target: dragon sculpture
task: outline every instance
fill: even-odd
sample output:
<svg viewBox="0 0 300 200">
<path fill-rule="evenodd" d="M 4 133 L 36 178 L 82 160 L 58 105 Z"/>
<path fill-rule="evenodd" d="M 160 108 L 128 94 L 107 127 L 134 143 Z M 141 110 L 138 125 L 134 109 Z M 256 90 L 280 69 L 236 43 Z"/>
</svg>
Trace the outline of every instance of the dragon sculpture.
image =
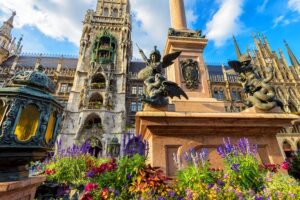
<svg viewBox="0 0 300 200">
<path fill-rule="evenodd" d="M 244 88 L 244 92 L 248 95 L 247 99 L 243 103 L 251 108 L 253 106 L 261 110 L 267 111 L 272 109 L 278 106 L 282 108 L 282 102 L 276 99 L 275 91 L 273 87 L 270 82 L 273 78 L 273 72 L 272 68 L 267 68 L 266 73 L 266 78 L 264 79 L 259 76 L 256 71 L 254 66 L 251 63 L 251 58 L 247 55 L 242 55 L 239 59 L 239 61 L 232 61 L 228 62 L 229 66 L 239 75 L 239 80 L 242 84 Z"/>
<path fill-rule="evenodd" d="M 142 101 L 152 106 L 156 107 L 160 107 L 168 105 L 168 97 L 176 97 L 181 98 L 181 95 L 187 99 L 189 98 L 184 91 L 175 83 L 167 80 L 162 74 L 164 69 L 172 65 L 174 60 L 180 56 L 181 52 L 177 52 L 169 54 L 163 57 L 163 59 L 161 62 L 161 55 L 155 46 L 153 51 L 150 55 L 150 59 L 147 58 L 143 51 L 139 47 L 139 51 L 143 59 L 146 63 L 146 67 L 138 73 L 138 78 L 144 80 L 144 93 L 142 97 Z"/>
</svg>

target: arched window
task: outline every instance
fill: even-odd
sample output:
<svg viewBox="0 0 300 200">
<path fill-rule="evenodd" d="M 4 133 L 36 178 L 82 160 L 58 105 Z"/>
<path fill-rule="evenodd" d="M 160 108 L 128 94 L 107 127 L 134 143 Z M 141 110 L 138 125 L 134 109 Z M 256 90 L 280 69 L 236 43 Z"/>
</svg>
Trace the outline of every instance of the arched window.
<svg viewBox="0 0 300 200">
<path fill-rule="evenodd" d="M 94 93 L 90 98 L 88 106 L 88 109 L 100 109 L 102 107 L 103 103 L 103 97 L 98 93 Z"/>
<path fill-rule="evenodd" d="M 57 116 L 56 112 L 52 112 L 54 113 L 51 113 L 48 123 L 46 131 L 45 138 L 46 143 L 50 143 L 48 142 L 52 139 L 56 123 Z"/>
<path fill-rule="evenodd" d="M 106 6 L 103 10 L 103 16 L 107 17 L 109 14 L 109 10 Z"/>
<path fill-rule="evenodd" d="M 220 88 L 219 93 L 219 100 L 224 100 L 225 99 L 224 92 L 223 88 Z"/>
<path fill-rule="evenodd" d="M 241 100 L 243 96 L 242 95 L 242 91 L 239 87 L 238 90 L 238 100 Z"/>
<path fill-rule="evenodd" d="M 283 144 L 283 150 L 285 154 L 286 158 L 288 158 L 288 159 L 293 157 L 294 155 L 294 151 L 293 151 L 291 146 L 289 142 L 288 141 L 284 141 Z"/>
<path fill-rule="evenodd" d="M 219 93 L 217 88 L 214 88 L 213 94 L 213 98 L 219 99 Z"/>
<path fill-rule="evenodd" d="M 231 91 L 232 99 L 233 101 L 237 101 L 238 99 L 238 94 L 236 88 L 233 88 Z"/>
<path fill-rule="evenodd" d="M 17 124 L 15 130 L 15 134 L 18 140 L 22 141 L 26 141 L 30 139 L 34 136 L 35 136 L 38 128 L 40 117 L 40 113 L 38 109 L 35 105 L 29 104 L 23 109 L 22 110 Z"/>
<path fill-rule="evenodd" d="M 105 89 L 106 87 L 106 82 L 105 77 L 101 74 L 100 73 L 95 75 L 92 78 L 91 85 L 91 89 Z"/>
<path fill-rule="evenodd" d="M 84 128 L 87 129 L 91 129 L 96 127 L 97 128 L 102 128 L 102 122 L 99 116 L 95 114 L 91 114 L 91 115 L 87 117 L 84 124 Z"/>
<path fill-rule="evenodd" d="M 114 8 L 112 14 L 113 17 L 118 17 L 118 9 L 116 8 Z"/>
</svg>

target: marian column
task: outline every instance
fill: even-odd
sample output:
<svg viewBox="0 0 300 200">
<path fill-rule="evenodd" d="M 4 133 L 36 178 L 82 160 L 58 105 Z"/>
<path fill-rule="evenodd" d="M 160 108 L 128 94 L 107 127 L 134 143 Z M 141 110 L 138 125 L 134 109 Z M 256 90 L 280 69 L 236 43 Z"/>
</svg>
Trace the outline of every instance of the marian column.
<svg viewBox="0 0 300 200">
<path fill-rule="evenodd" d="M 189 101 L 177 99 L 170 100 L 170 104 L 175 104 L 176 111 L 195 111 L 195 106 L 202 111 L 207 111 L 206 106 L 202 106 L 198 103 L 204 101 L 207 103 L 212 101 L 209 90 L 208 81 L 209 81 L 208 74 L 203 58 L 203 53 L 208 41 L 202 34 L 202 30 L 191 30 L 187 28 L 186 16 L 184 6 L 184 0 L 169 0 L 170 5 L 171 27 L 169 30 L 164 53 L 166 55 L 173 52 L 180 51 L 182 52 L 179 58 L 175 60 L 174 64 L 166 69 L 166 73 L 168 80 L 175 82 L 182 88 L 189 97 Z M 195 103 L 191 107 L 186 105 Z M 191 110 L 186 110 L 188 108 Z"/>
<path fill-rule="evenodd" d="M 172 28 L 176 29 L 177 30 L 182 30 L 187 29 L 186 18 L 184 6 L 184 4 L 183 0 L 170 0 L 170 6 L 171 20 L 171 24 Z"/>
</svg>

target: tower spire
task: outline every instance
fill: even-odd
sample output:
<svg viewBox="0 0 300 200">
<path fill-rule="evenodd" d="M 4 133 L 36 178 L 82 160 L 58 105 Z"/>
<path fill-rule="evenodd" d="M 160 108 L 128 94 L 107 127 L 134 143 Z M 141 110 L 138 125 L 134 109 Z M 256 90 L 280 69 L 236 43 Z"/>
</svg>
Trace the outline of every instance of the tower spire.
<svg viewBox="0 0 300 200">
<path fill-rule="evenodd" d="M 299 67 L 300 66 L 299 62 L 293 52 L 290 48 L 287 42 L 286 41 L 285 39 L 284 41 L 285 45 L 288 52 L 289 57 L 293 66 L 295 67 Z"/>
<path fill-rule="evenodd" d="M 16 16 L 16 12 L 15 11 L 11 14 L 13 15 L 5 22 L 3 24 L 0 28 L 0 35 L 1 35 L 5 37 L 10 40 L 11 40 L 11 33 L 13 26 L 14 17 Z"/>
<path fill-rule="evenodd" d="M 236 55 L 238 59 L 240 58 L 242 54 L 241 53 L 240 49 L 236 40 L 235 36 L 233 34 L 233 38 L 235 49 Z"/>
<path fill-rule="evenodd" d="M 183 30 L 187 29 L 186 17 L 185 12 L 184 4 L 183 0 L 169 0 L 170 5 L 171 23 L 172 28 L 179 30 Z"/>
</svg>

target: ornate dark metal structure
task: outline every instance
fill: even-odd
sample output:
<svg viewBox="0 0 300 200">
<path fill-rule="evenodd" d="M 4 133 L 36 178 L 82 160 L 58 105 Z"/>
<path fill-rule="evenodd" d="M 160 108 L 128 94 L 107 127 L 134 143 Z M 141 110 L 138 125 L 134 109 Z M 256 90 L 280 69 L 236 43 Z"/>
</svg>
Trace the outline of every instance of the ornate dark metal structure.
<svg viewBox="0 0 300 200">
<path fill-rule="evenodd" d="M 152 106 L 157 107 L 162 107 L 168 105 L 168 97 L 174 98 L 175 96 L 179 98 L 183 96 L 187 99 L 189 98 L 184 91 L 175 83 L 167 80 L 162 74 L 163 70 L 173 64 L 173 61 L 178 58 L 181 52 L 175 52 L 167 55 L 163 57 L 163 61 L 161 61 L 161 55 L 159 51 L 155 47 L 153 52 L 150 55 L 150 59 L 147 58 L 142 50 L 140 48 L 140 53 L 142 57 L 147 64 L 146 67 L 139 72 L 138 77 L 144 81 L 144 87 L 145 87 L 143 96 L 142 101 Z"/>
<path fill-rule="evenodd" d="M 42 72 L 43 70 L 41 66 L 35 71 L 20 71 L 12 77 L 6 87 L 0 89 L 0 164 L 0 182 L 5 181 L 19 180 L 28 177 L 28 171 L 24 166 L 30 162 L 41 159 L 45 156 L 47 151 L 51 150 L 55 143 L 56 137 L 57 139 L 58 129 L 62 118 L 63 106 L 50 94 L 55 91 L 55 87 L 52 81 Z"/>
<path fill-rule="evenodd" d="M 282 103 L 278 100 L 276 98 L 274 87 L 269 83 L 273 78 L 273 71 L 270 67 L 267 72 L 267 77 L 263 80 L 257 73 L 254 66 L 251 63 L 251 58 L 246 55 L 242 55 L 238 61 L 231 61 L 227 64 L 239 75 L 239 80 L 243 86 L 245 93 L 249 95 L 245 100 L 244 104 L 250 107 L 253 106 L 259 109 L 268 111 L 278 106 L 283 107 Z"/>
<path fill-rule="evenodd" d="M 199 84 L 200 79 L 200 75 L 198 66 L 198 62 L 192 59 L 185 59 L 187 60 L 182 60 L 180 61 L 181 71 L 183 77 L 185 82 L 185 84 L 188 89 L 197 89 Z"/>
</svg>

